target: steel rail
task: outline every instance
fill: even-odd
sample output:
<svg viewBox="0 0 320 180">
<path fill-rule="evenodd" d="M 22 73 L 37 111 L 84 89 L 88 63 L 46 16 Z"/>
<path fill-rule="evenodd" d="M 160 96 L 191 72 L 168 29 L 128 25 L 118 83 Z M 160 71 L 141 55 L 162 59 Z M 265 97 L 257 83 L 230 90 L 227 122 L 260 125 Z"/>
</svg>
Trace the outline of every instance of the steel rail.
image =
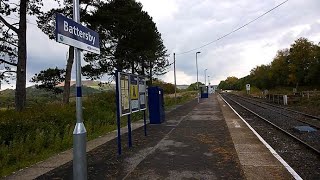
<svg viewBox="0 0 320 180">
<path fill-rule="evenodd" d="M 299 114 L 306 116 L 310 118 L 317 119 L 315 120 L 320 120 L 320 117 L 309 114 L 299 111 L 294 110 L 286 107 L 281 107 L 283 106 L 276 105 L 269 103 L 256 100 L 252 98 L 247 98 L 257 102 L 271 106 L 283 109 L 289 111 Z M 234 94 L 232 94 L 236 96 L 241 97 L 241 96 Z"/>
<path fill-rule="evenodd" d="M 246 98 L 241 96 L 235 95 L 237 97 L 249 103 L 259 106 L 259 107 L 273 111 L 282 115 L 296 120 L 297 121 L 307 124 L 314 127 L 318 129 L 320 129 L 320 126 L 307 122 L 306 121 L 308 120 L 304 120 L 298 119 L 295 117 L 284 113 L 271 108 L 262 106 L 259 104 L 258 103 L 265 104 L 261 102 L 250 98 Z M 279 107 L 277 106 L 273 106 L 271 107 L 280 108 L 280 105 Z M 257 103 L 253 103 L 255 102 L 259 102 Z M 253 100 L 254 102 L 252 102 Z M 269 105 L 268 103 L 267 105 Z M 314 120 L 313 118 L 312 120 Z"/>
<path fill-rule="evenodd" d="M 253 111 L 244 106 L 238 102 L 234 100 L 229 97 L 224 95 L 224 97 L 228 97 L 227 98 L 235 103 L 244 109 L 248 111 L 256 116 L 261 119 L 278 129 L 280 131 L 292 138 L 299 142 L 308 148 L 312 150 L 318 154 L 319 155 L 320 155 L 320 151 L 307 143 L 297 137 L 285 130 L 275 124 L 271 122 L 265 118 L 261 116 Z"/>
</svg>

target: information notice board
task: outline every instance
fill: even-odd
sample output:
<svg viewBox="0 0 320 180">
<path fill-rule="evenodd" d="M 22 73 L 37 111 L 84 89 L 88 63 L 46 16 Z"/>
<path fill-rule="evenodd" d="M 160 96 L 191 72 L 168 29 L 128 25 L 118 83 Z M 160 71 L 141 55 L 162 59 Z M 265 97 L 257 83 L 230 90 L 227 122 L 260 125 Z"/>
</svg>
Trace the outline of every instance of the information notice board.
<svg viewBox="0 0 320 180">
<path fill-rule="evenodd" d="M 118 76 L 120 80 L 119 79 L 120 83 L 120 94 L 119 92 L 120 98 L 120 112 L 121 116 L 123 116 L 129 114 L 130 114 L 130 110 L 129 93 L 129 75 L 125 74 L 122 74 Z"/>
<path fill-rule="evenodd" d="M 139 77 L 139 94 L 140 104 L 139 102 L 140 106 L 140 110 L 145 110 L 146 108 L 146 81 L 144 77 Z"/>
<path fill-rule="evenodd" d="M 119 95 L 119 102 L 120 116 L 124 116 L 135 112 L 146 110 L 146 79 L 145 77 L 136 75 L 119 72 L 118 73 Z"/>
</svg>

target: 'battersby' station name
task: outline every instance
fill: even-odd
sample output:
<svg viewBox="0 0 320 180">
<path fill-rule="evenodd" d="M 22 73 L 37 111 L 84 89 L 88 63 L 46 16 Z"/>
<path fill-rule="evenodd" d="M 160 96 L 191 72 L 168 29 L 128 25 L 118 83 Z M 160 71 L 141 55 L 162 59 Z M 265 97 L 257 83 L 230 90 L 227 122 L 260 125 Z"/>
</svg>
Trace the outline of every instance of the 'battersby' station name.
<svg viewBox="0 0 320 180">
<path fill-rule="evenodd" d="M 90 32 L 84 32 L 78 29 L 78 27 L 73 26 L 69 26 L 68 22 L 66 21 L 64 21 L 64 31 L 66 31 L 79 37 L 88 41 L 92 42 L 92 45 L 96 44 L 95 43 L 96 37 L 91 35 Z"/>
</svg>

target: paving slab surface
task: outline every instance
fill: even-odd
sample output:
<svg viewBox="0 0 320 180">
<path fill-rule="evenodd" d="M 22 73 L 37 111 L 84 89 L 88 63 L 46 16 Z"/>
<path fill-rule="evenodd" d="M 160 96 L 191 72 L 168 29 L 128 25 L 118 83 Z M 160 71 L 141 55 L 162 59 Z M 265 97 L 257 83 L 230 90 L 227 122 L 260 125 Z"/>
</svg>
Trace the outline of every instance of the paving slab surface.
<svg viewBox="0 0 320 180">
<path fill-rule="evenodd" d="M 148 137 L 144 136 L 143 128 L 139 128 L 133 131 L 133 147 L 128 149 L 126 135 L 122 136 L 123 155 L 117 156 L 117 147 L 116 138 L 94 149 L 88 153 L 88 179 L 245 179 L 245 177 L 227 126 L 218 103 L 215 99 L 217 97 L 211 97 L 208 99 L 204 99 L 198 104 L 196 100 L 179 107 L 166 115 L 166 122 L 160 125 L 148 125 Z M 71 161 L 58 168 L 54 169 L 43 175 L 36 179 L 72 179 L 72 161 Z"/>
<path fill-rule="evenodd" d="M 273 155 L 267 148 L 248 127 L 232 110 L 222 99 L 219 95 L 217 99 L 220 105 L 221 109 L 226 121 L 238 155 L 241 165 L 247 180 L 263 180 L 268 179 L 281 180 L 281 179 L 285 180 L 294 179 L 292 175 L 288 171 Z"/>
<path fill-rule="evenodd" d="M 144 137 L 142 122 L 133 123 L 133 147 L 128 149 L 127 142 L 127 136 L 126 129 L 122 127 L 122 140 L 123 154 L 118 157 L 117 152 L 116 131 L 105 136 L 89 142 L 87 147 L 88 167 L 88 179 L 207 179 L 293 179 L 292 177 L 284 167 L 270 152 L 236 114 L 224 103 L 220 97 L 216 95 L 212 95 L 207 99 L 202 99 L 199 104 L 194 100 L 171 111 L 166 112 L 166 122 L 160 125 L 148 125 L 148 136 Z M 43 162 L 37 164 L 30 168 L 18 172 L 6 179 L 43 179 L 72 179 L 72 150 L 68 150 Z"/>
</svg>

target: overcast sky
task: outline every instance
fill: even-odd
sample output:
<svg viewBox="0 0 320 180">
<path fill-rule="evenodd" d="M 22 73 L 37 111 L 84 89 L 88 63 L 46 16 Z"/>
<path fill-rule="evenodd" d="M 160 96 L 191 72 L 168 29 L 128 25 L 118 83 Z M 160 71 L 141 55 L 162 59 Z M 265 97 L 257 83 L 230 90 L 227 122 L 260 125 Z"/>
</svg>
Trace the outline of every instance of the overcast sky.
<svg viewBox="0 0 320 180">
<path fill-rule="evenodd" d="M 207 69 L 207 76 L 210 76 L 210 80 L 211 84 L 217 84 L 222 80 L 229 76 L 235 76 L 240 78 L 249 74 L 251 69 L 258 65 L 270 63 L 276 54 L 277 50 L 287 48 L 299 37 L 305 37 L 317 44 L 320 40 L 320 15 L 319 11 L 320 5 L 320 0 L 290 0 L 275 10 L 248 26 L 217 42 L 198 50 L 185 54 L 176 56 L 177 80 L 177 84 L 189 84 L 196 81 L 196 76 L 195 55 L 196 51 L 202 51 L 198 56 L 199 76 L 199 81 L 204 81 L 204 70 Z M 173 53 L 178 54 L 201 46 L 208 43 L 254 19 L 270 9 L 284 1 L 281 0 L 183 0 L 139 0 L 143 5 L 143 9 L 149 13 L 155 21 L 170 55 L 170 62 L 173 62 Z M 43 69 L 57 66 L 61 68 L 65 68 L 66 58 L 67 46 L 60 44 L 48 39 L 34 24 L 28 24 L 27 40 L 28 46 L 28 66 L 27 68 L 28 80 L 36 73 Z M 168 73 L 160 78 L 167 82 L 173 83 L 173 66 Z M 29 22 L 35 22 L 35 18 L 29 17 Z M 9 88 L 7 84 L 1 88 Z M 0 70 L 4 67 L 0 66 Z M 73 75 L 72 79 L 76 79 Z"/>
</svg>

